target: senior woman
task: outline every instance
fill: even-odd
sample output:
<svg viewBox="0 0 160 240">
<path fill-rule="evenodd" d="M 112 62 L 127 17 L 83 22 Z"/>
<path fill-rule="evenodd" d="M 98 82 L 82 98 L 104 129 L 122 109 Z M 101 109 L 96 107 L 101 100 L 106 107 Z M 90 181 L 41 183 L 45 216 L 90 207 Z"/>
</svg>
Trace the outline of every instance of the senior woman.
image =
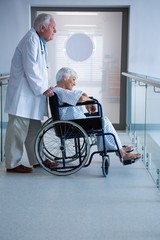
<svg viewBox="0 0 160 240">
<path fill-rule="evenodd" d="M 86 118 L 82 107 L 81 106 L 77 106 L 75 105 L 79 102 L 83 102 L 92 100 L 87 94 L 80 90 L 77 90 L 73 89 L 76 84 L 77 77 L 77 73 L 72 69 L 71 68 L 63 67 L 57 72 L 56 76 L 56 80 L 57 84 L 54 89 L 54 92 L 57 94 L 59 103 L 60 104 L 66 103 L 72 106 L 70 107 L 60 108 L 60 119 L 63 120 L 77 119 Z M 133 149 L 133 147 L 130 147 L 122 146 L 121 142 L 117 133 L 112 124 L 107 117 L 103 118 L 104 131 L 105 133 L 109 133 L 109 132 L 114 134 L 118 144 L 120 150 L 122 154 L 123 162 L 130 160 L 134 161 L 138 159 L 142 156 L 138 153 L 130 153 Z M 114 150 L 116 146 L 114 140 L 112 136 L 105 136 L 105 140 L 106 148 L 109 150 Z M 95 105 L 86 105 L 86 108 L 89 113 L 94 112 L 95 112 L 96 109 Z M 98 150 L 101 150 L 102 146 L 102 137 L 97 137 L 97 144 Z"/>
</svg>

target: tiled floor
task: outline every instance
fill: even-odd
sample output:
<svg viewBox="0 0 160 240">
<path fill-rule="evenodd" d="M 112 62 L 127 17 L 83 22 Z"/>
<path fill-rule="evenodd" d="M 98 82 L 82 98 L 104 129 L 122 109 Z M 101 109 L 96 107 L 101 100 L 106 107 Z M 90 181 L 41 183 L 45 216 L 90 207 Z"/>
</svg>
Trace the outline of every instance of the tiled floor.
<svg viewBox="0 0 160 240">
<path fill-rule="evenodd" d="M 160 240 L 160 230 L 159 226 L 160 220 L 160 193 L 148 172 L 145 168 L 142 161 L 124 167 L 113 153 L 111 156 L 111 164 L 109 174 L 106 178 L 102 177 L 101 166 L 101 162 L 98 157 L 94 159 L 89 167 L 81 169 L 78 173 L 65 177 L 58 177 L 50 174 L 41 169 L 34 169 L 31 174 L 22 174 L 6 173 L 4 167 L 4 163 L 0 165 L 0 240 L 136 240 Z M 121 140 L 126 139 L 125 134 L 120 134 Z"/>
</svg>

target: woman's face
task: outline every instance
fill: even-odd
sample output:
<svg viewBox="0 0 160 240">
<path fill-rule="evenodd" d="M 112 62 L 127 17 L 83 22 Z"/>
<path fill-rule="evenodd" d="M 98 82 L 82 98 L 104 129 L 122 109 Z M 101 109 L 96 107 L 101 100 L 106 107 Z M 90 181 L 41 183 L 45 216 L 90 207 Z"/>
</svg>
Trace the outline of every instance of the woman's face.
<svg viewBox="0 0 160 240">
<path fill-rule="evenodd" d="M 69 90 L 72 90 L 75 85 L 76 85 L 75 80 L 76 82 L 76 77 L 72 76 L 69 77 L 69 78 L 65 80 L 65 88 Z"/>
</svg>

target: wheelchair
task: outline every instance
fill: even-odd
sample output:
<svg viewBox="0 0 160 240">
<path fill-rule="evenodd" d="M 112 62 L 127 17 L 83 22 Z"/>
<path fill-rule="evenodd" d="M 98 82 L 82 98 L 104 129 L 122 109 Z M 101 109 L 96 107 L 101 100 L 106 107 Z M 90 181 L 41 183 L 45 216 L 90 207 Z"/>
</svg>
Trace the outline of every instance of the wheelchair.
<svg viewBox="0 0 160 240">
<path fill-rule="evenodd" d="M 52 174 L 60 176 L 66 176 L 77 172 L 84 167 L 88 167 L 91 163 L 94 155 L 98 153 L 102 161 L 102 174 L 105 178 L 109 172 L 110 160 L 109 153 L 113 152 L 117 152 L 121 162 L 122 162 L 122 156 L 115 137 L 112 133 L 104 133 L 102 120 L 103 116 L 102 107 L 100 103 L 96 99 L 92 98 L 92 101 L 88 101 L 83 103 L 79 103 L 75 106 L 86 105 L 90 105 L 92 104 L 97 105 L 97 109 L 96 113 L 90 114 L 86 113 L 86 118 L 80 119 L 66 120 L 60 120 L 59 113 L 60 108 L 67 107 L 74 107 L 67 104 L 59 105 L 58 98 L 55 93 L 53 96 L 49 98 L 49 104 L 50 108 L 51 116 L 42 126 L 36 138 L 35 143 L 35 153 L 37 160 L 44 170 Z M 107 150 L 105 144 L 105 135 L 111 135 L 114 140 L 116 148 L 113 150 Z M 92 146 L 96 145 L 96 140 L 98 136 L 102 137 L 103 149 L 99 151 L 94 151 L 91 153 Z M 50 160 L 51 162 L 55 163 L 55 167 L 47 167 L 44 163 L 46 159 Z"/>
</svg>

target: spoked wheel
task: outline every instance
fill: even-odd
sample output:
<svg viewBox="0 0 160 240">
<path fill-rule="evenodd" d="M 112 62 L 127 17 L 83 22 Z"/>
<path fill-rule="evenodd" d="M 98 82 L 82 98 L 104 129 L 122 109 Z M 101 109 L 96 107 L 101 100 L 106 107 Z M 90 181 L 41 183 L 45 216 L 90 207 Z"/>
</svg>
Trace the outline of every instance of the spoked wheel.
<svg viewBox="0 0 160 240">
<path fill-rule="evenodd" d="M 48 124 L 44 125 L 38 134 L 35 143 L 35 154 L 38 161 L 43 168 L 47 171 L 55 175 L 64 176 L 72 174 L 80 170 L 84 166 L 88 159 L 90 152 L 90 144 L 87 133 L 77 124 L 73 122 L 69 121 L 58 121 L 54 122 L 49 120 Z M 45 163 L 46 159 L 54 163 L 55 167 L 47 167 Z"/>
<path fill-rule="evenodd" d="M 48 125 L 49 123 L 53 122 L 52 116 L 51 118 L 49 118 L 42 124 L 41 129 Z"/>
<path fill-rule="evenodd" d="M 110 160 L 108 155 L 104 156 L 102 158 L 102 172 L 104 177 L 106 177 L 108 175 L 110 163 Z"/>
</svg>

